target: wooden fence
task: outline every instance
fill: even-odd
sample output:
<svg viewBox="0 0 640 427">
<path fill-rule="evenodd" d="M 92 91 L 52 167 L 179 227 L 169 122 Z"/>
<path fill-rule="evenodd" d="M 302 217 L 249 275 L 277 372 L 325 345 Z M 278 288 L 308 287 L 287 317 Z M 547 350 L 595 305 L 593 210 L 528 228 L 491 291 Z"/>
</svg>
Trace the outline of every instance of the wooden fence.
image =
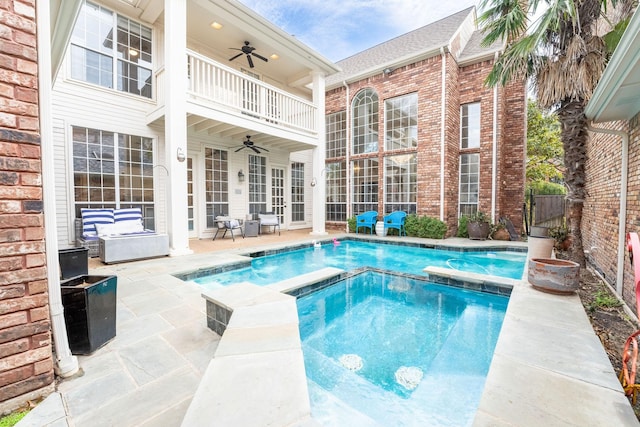
<svg viewBox="0 0 640 427">
<path fill-rule="evenodd" d="M 532 224 L 545 227 L 556 227 L 564 225 L 566 199 L 566 195 L 534 195 L 534 212 Z"/>
</svg>

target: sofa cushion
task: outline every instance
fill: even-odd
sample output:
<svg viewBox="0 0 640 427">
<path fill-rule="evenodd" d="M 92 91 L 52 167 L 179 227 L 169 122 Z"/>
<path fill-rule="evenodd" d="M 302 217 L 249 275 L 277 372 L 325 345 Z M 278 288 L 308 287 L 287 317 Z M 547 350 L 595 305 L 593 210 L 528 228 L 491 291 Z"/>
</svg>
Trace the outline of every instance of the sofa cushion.
<svg viewBox="0 0 640 427">
<path fill-rule="evenodd" d="M 123 221 L 133 221 L 137 220 L 141 222 L 142 220 L 142 213 L 140 208 L 123 208 L 119 209 L 114 209 L 114 219 L 116 223 Z"/>
<path fill-rule="evenodd" d="M 114 224 L 116 232 L 116 234 L 125 234 L 140 233 L 145 231 L 141 219 L 137 220 L 133 220 L 119 221 Z"/>
<path fill-rule="evenodd" d="M 114 213 L 113 209 L 101 208 L 103 209 L 81 208 L 82 222 L 82 237 L 97 237 L 96 224 L 114 224 Z"/>
<path fill-rule="evenodd" d="M 108 236 L 113 236 L 118 234 L 117 228 L 117 224 L 113 223 L 115 224 L 95 224 L 95 229 L 96 227 L 97 234 L 99 237 Z"/>
</svg>

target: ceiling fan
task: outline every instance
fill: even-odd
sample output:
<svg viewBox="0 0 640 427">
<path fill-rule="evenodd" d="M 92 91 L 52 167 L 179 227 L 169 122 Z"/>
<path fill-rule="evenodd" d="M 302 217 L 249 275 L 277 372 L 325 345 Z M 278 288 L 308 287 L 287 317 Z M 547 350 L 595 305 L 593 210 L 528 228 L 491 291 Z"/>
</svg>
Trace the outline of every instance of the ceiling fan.
<svg viewBox="0 0 640 427">
<path fill-rule="evenodd" d="M 254 52 L 256 48 L 251 46 L 249 41 L 245 41 L 243 46 L 240 48 L 229 48 L 229 49 L 242 51 L 238 54 L 229 59 L 230 62 L 234 60 L 242 55 L 246 55 L 250 68 L 254 68 L 254 62 L 253 64 L 252 56 L 256 57 L 268 63 L 268 59 Z"/>
<path fill-rule="evenodd" d="M 269 150 L 265 148 L 257 146 L 255 146 L 253 141 L 250 140 L 250 135 L 247 135 L 245 141 L 243 141 L 243 146 L 239 146 L 241 147 L 235 150 L 235 152 L 237 152 L 245 148 L 249 148 L 255 152 L 256 153 L 261 154 L 261 150 L 266 151 L 264 152 L 269 152 Z"/>
</svg>

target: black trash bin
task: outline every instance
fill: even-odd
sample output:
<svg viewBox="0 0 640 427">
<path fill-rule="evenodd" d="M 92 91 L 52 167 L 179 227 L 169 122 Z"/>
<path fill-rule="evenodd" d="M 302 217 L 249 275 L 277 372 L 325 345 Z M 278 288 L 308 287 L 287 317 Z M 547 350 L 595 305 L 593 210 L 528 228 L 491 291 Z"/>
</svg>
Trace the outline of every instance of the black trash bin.
<svg viewBox="0 0 640 427">
<path fill-rule="evenodd" d="M 64 315 L 71 354 L 88 354 L 94 352 L 116 336 L 116 310 L 117 276 L 106 276 L 88 275 L 88 248 L 74 248 L 59 250 L 59 257 L 62 280 L 61 281 L 61 292 Z"/>
<path fill-rule="evenodd" d="M 69 342 L 69 346 L 72 354 L 88 354 L 94 352 L 116 336 L 116 310 L 117 276 L 90 276 L 86 275 L 67 280 L 61 283 L 61 290 L 65 321 Z"/>
</svg>

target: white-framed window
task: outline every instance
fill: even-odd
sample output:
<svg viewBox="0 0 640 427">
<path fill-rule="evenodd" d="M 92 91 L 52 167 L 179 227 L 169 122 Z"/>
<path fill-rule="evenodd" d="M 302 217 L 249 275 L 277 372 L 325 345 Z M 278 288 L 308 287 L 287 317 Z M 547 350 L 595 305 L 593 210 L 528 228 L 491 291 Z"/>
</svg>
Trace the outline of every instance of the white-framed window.
<svg viewBox="0 0 640 427">
<path fill-rule="evenodd" d="M 417 93 L 414 93 L 385 100 L 385 150 L 391 150 L 411 148 L 417 147 L 417 138 L 418 130 L 417 123 L 418 97 Z"/>
<path fill-rule="evenodd" d="M 353 184 L 352 199 L 352 212 L 354 216 L 367 211 L 373 210 L 377 211 L 378 207 L 378 159 L 361 159 L 352 161 L 352 180 Z"/>
<path fill-rule="evenodd" d="M 291 165 L 291 218 L 293 222 L 300 222 L 305 220 L 305 202 L 304 179 L 304 163 L 298 162 L 293 162 Z"/>
<path fill-rule="evenodd" d="M 326 158 L 334 158 L 346 156 L 346 112 L 344 111 L 334 113 L 326 115 Z"/>
<path fill-rule="evenodd" d="M 378 136 L 379 108 L 378 95 L 373 89 L 367 88 L 358 92 L 354 98 L 352 105 L 352 131 L 353 139 L 352 154 L 374 153 L 378 151 Z"/>
<path fill-rule="evenodd" d="M 248 159 L 249 163 L 248 181 L 249 183 L 249 213 L 256 214 L 267 211 L 267 185 L 266 162 L 266 158 L 261 156 L 253 155 L 249 155 Z"/>
<path fill-rule="evenodd" d="M 463 149 L 480 147 L 480 103 L 471 103 L 469 104 L 465 104 L 461 106 L 461 148 Z"/>
<path fill-rule="evenodd" d="M 138 207 L 142 210 L 145 228 L 154 229 L 154 189 L 153 184 L 154 144 L 151 138 L 72 126 L 72 140 L 74 187 L 74 210 L 77 219 L 81 217 L 81 208 L 119 208 Z"/>
<path fill-rule="evenodd" d="M 71 37 L 71 78 L 109 88 L 115 88 L 120 91 L 138 95 L 148 98 L 152 98 L 152 29 L 113 12 L 99 5 L 85 1 L 82 6 Z"/>
<path fill-rule="evenodd" d="M 347 187 L 347 183 L 346 162 L 343 161 L 339 162 L 333 162 L 325 164 L 326 182 L 326 221 L 347 221 L 347 197 L 346 193 Z"/>
<path fill-rule="evenodd" d="M 460 154 L 460 161 L 459 204 L 459 215 L 470 215 L 474 213 L 478 210 L 479 192 L 479 153 L 471 154 Z"/>
<path fill-rule="evenodd" d="M 213 228 L 215 224 L 215 218 L 218 216 L 227 216 L 229 213 L 229 176 L 228 151 L 206 147 L 205 148 L 204 164 L 205 182 L 206 228 Z"/>
<path fill-rule="evenodd" d="M 407 213 L 416 213 L 417 195 L 417 153 L 412 153 L 385 157 L 385 200 L 384 209 L 386 214 L 395 211 L 404 211 Z"/>
</svg>

